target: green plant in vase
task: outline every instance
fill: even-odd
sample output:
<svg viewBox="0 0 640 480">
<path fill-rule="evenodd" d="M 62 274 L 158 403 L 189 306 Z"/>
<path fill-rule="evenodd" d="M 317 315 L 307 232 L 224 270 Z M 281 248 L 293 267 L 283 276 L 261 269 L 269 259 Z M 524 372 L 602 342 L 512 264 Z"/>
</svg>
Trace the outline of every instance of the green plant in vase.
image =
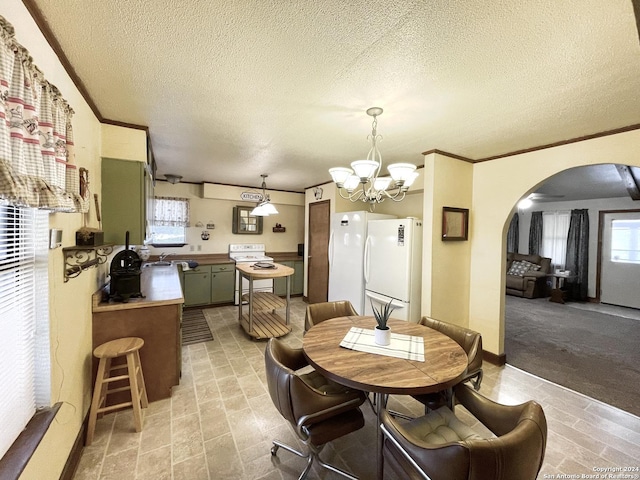
<svg viewBox="0 0 640 480">
<path fill-rule="evenodd" d="M 385 346 L 390 344 L 390 329 L 387 324 L 390 316 L 395 307 L 392 304 L 394 299 L 392 298 L 387 304 L 380 304 L 380 308 L 376 309 L 373 300 L 370 299 L 372 308 L 377 324 L 374 331 L 375 339 L 376 344 Z"/>
</svg>

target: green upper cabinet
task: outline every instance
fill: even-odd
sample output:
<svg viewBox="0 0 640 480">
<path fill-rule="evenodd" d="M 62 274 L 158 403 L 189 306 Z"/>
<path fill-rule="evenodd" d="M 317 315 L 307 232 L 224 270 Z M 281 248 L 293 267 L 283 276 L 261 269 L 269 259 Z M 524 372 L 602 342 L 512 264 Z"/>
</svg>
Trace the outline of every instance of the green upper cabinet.
<svg viewBox="0 0 640 480">
<path fill-rule="evenodd" d="M 130 233 L 129 241 L 131 245 L 140 245 L 144 242 L 146 230 L 147 183 L 145 163 L 137 161 L 132 161 L 107 158 L 102 158 L 102 224 L 105 242 L 124 246 L 126 230 Z"/>
</svg>

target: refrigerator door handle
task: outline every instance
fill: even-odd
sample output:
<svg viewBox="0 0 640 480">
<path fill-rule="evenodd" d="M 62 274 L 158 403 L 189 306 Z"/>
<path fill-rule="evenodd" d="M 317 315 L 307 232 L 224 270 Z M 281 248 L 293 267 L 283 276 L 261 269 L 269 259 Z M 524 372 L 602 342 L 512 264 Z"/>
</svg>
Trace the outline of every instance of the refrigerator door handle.
<svg viewBox="0 0 640 480">
<path fill-rule="evenodd" d="M 370 238 L 368 235 L 365 241 L 364 252 L 364 272 L 365 286 L 369 279 L 369 250 Z"/>
<path fill-rule="evenodd" d="M 399 309 L 406 307 L 406 303 L 391 297 L 387 297 L 368 291 L 367 290 L 366 296 L 382 305 L 386 305 L 391 300 L 392 307 Z"/>
<path fill-rule="evenodd" d="M 334 230 L 331 230 L 329 241 L 328 250 L 328 260 L 330 271 L 333 263 L 333 256 L 334 250 L 333 246 Z"/>
</svg>

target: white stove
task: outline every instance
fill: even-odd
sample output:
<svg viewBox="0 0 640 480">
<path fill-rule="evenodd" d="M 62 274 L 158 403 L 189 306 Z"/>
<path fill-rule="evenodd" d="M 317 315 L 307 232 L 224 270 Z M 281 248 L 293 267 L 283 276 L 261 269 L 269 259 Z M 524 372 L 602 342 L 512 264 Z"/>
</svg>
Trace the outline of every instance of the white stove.
<svg viewBox="0 0 640 480">
<path fill-rule="evenodd" d="M 229 244 L 229 258 L 236 263 L 241 263 L 250 265 L 259 262 L 273 263 L 273 258 L 265 255 L 265 244 Z M 253 288 L 254 292 L 268 292 L 273 293 L 273 279 L 262 279 L 253 281 Z M 237 306 L 241 295 L 238 288 L 240 275 L 236 270 L 235 289 L 234 301 Z M 247 279 L 243 278 L 242 283 L 242 294 L 248 293 L 249 283 Z"/>
</svg>

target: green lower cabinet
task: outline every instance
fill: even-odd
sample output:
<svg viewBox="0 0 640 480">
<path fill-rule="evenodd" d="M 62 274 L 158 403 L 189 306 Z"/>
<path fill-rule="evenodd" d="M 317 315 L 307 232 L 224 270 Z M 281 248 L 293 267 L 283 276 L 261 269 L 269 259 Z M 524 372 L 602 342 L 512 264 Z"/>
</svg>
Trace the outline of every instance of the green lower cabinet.
<svg viewBox="0 0 640 480">
<path fill-rule="evenodd" d="M 302 295 L 304 290 L 304 261 L 294 261 L 294 268 L 295 272 L 292 279 L 291 293 L 297 295 Z"/>
<path fill-rule="evenodd" d="M 231 263 L 227 264 L 205 265 L 200 265 L 194 269 L 188 270 L 183 273 L 184 307 L 211 305 L 213 304 L 232 303 L 234 300 L 235 276 L 235 265 Z"/>
<path fill-rule="evenodd" d="M 223 264 L 221 265 L 211 265 L 211 304 L 230 303 L 234 302 L 235 278 L 235 264 Z"/>
<path fill-rule="evenodd" d="M 186 307 L 202 305 L 207 305 L 211 303 L 211 267 L 208 265 L 202 265 L 184 272 L 184 306 Z"/>
<path fill-rule="evenodd" d="M 294 269 L 294 274 L 290 277 L 291 281 L 291 288 L 290 295 L 299 295 L 303 294 L 304 279 L 303 262 L 301 261 L 285 261 L 277 263 L 290 267 Z M 286 285 L 287 277 L 274 278 L 274 294 L 281 296 L 286 296 Z"/>
</svg>

